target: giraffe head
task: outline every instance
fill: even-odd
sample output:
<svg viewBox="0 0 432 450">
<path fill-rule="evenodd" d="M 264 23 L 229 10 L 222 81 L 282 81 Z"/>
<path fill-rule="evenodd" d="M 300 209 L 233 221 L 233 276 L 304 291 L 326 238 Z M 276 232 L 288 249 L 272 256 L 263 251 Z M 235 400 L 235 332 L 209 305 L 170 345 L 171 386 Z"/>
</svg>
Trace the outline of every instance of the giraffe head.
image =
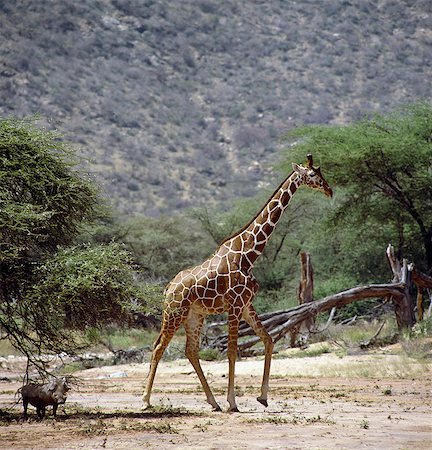
<svg viewBox="0 0 432 450">
<path fill-rule="evenodd" d="M 325 179 L 321 173 L 320 167 L 314 167 L 313 162 L 312 155 L 310 154 L 306 156 L 308 160 L 306 166 L 299 165 L 295 163 L 292 163 L 293 170 L 299 175 L 303 183 L 304 184 L 312 188 L 320 191 L 324 193 L 327 197 L 332 197 L 333 193 L 332 190 Z"/>
</svg>

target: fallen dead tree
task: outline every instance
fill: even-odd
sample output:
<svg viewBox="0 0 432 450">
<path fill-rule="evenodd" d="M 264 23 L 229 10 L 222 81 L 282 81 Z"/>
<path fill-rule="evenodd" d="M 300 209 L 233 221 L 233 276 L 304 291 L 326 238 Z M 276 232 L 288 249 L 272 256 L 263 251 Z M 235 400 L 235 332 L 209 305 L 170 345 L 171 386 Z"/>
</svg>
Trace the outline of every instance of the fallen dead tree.
<svg viewBox="0 0 432 450">
<path fill-rule="evenodd" d="M 267 330 L 276 342 L 286 335 L 292 328 L 300 325 L 303 321 L 312 319 L 318 314 L 330 310 L 335 307 L 339 308 L 355 301 L 370 298 L 393 296 L 399 298 L 403 293 L 405 286 L 401 283 L 394 283 L 390 284 L 381 284 L 356 287 L 324 298 L 316 301 L 303 304 L 293 308 L 272 313 L 259 315 L 260 319 Z M 212 348 L 217 348 L 222 351 L 226 351 L 228 340 L 228 334 L 223 334 L 208 342 L 208 346 Z M 249 348 L 256 344 L 261 339 L 255 337 L 238 344 L 239 350 L 244 350 Z M 239 338 L 255 334 L 249 326 L 242 322 L 239 331 Z"/>
<path fill-rule="evenodd" d="M 383 298 L 390 299 L 394 302 L 396 318 L 399 328 L 410 327 L 415 324 L 414 305 L 410 290 L 413 279 L 423 288 L 432 288 L 432 278 L 413 270 L 414 266 L 405 260 L 400 264 L 395 257 L 393 247 L 389 246 L 386 253 L 393 273 L 393 282 L 385 284 L 373 284 L 355 287 L 315 301 L 309 301 L 293 308 L 259 315 L 260 320 L 276 342 L 283 338 L 287 333 L 299 328 L 304 321 L 312 323 L 317 314 L 336 308 L 344 306 L 353 302 L 370 298 Z M 209 329 L 220 327 L 222 323 L 208 325 L 206 336 L 206 346 L 212 348 L 216 348 L 222 351 L 226 351 L 228 342 L 228 334 L 224 333 L 210 338 Z M 243 321 L 239 329 L 239 337 L 254 336 L 239 343 L 238 348 L 240 353 L 253 346 L 260 341 L 259 337 L 255 336 L 253 330 Z"/>
</svg>

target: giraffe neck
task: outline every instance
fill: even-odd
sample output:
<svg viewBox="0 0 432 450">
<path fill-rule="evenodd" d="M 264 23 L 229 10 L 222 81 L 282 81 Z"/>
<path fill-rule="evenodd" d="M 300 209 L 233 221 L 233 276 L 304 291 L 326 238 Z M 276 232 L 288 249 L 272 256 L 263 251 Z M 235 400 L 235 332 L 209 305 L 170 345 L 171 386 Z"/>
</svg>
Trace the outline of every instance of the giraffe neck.
<svg viewBox="0 0 432 450">
<path fill-rule="evenodd" d="M 285 179 L 262 209 L 247 226 L 238 233 L 225 241 L 224 244 L 229 245 L 232 251 L 237 254 L 241 254 L 241 269 L 244 271 L 249 271 L 258 257 L 260 256 L 263 251 L 284 211 L 287 207 L 291 199 L 298 188 L 302 183 L 302 178 L 294 171 L 290 176 Z"/>
</svg>

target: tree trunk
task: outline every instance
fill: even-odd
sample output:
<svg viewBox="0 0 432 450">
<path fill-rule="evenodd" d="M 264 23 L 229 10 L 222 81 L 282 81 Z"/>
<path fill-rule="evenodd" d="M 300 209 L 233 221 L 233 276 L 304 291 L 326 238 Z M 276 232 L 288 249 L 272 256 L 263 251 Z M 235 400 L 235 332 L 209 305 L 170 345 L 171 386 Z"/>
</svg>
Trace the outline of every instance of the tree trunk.
<svg viewBox="0 0 432 450">
<path fill-rule="evenodd" d="M 313 301 L 313 270 L 311 260 L 310 253 L 306 252 L 301 252 L 300 254 L 301 274 L 297 297 L 299 306 Z M 297 326 L 292 328 L 290 332 L 290 341 L 291 347 L 295 347 L 298 334 L 300 334 L 305 340 L 314 326 L 315 326 L 315 317 L 311 316 L 304 320 Z"/>
<path fill-rule="evenodd" d="M 393 274 L 393 283 L 401 283 L 404 287 L 402 295 L 398 296 L 393 296 L 391 297 L 394 304 L 397 323 L 399 329 L 406 328 L 412 328 L 416 321 L 414 311 L 414 300 L 410 290 L 412 283 L 412 274 L 414 267 L 412 264 L 407 264 L 407 261 L 404 259 L 401 267 L 399 260 L 395 257 L 393 245 L 389 244 L 386 253 L 389 264 Z"/>
<path fill-rule="evenodd" d="M 423 289 L 421 288 L 419 288 L 417 294 L 417 303 L 416 301 L 417 307 L 417 313 L 418 321 L 422 321 L 423 319 L 424 312 L 423 295 Z"/>
</svg>

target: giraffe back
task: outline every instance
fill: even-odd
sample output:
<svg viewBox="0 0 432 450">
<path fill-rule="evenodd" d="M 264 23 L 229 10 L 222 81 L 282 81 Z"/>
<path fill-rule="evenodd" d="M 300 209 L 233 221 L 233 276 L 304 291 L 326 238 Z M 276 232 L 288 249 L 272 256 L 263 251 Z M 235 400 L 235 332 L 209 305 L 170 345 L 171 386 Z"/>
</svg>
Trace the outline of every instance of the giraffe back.
<svg viewBox="0 0 432 450">
<path fill-rule="evenodd" d="M 240 258 L 240 252 L 237 256 L 231 252 L 229 247 L 223 244 L 214 254 L 200 265 L 186 269 L 178 273 L 168 285 L 165 291 L 165 309 L 172 311 L 185 308 L 193 308 L 198 309 L 205 314 L 210 314 L 221 313 L 228 310 L 229 305 L 229 300 L 226 295 L 230 291 L 235 292 L 238 285 L 244 286 L 244 275 L 239 268 Z"/>
</svg>

